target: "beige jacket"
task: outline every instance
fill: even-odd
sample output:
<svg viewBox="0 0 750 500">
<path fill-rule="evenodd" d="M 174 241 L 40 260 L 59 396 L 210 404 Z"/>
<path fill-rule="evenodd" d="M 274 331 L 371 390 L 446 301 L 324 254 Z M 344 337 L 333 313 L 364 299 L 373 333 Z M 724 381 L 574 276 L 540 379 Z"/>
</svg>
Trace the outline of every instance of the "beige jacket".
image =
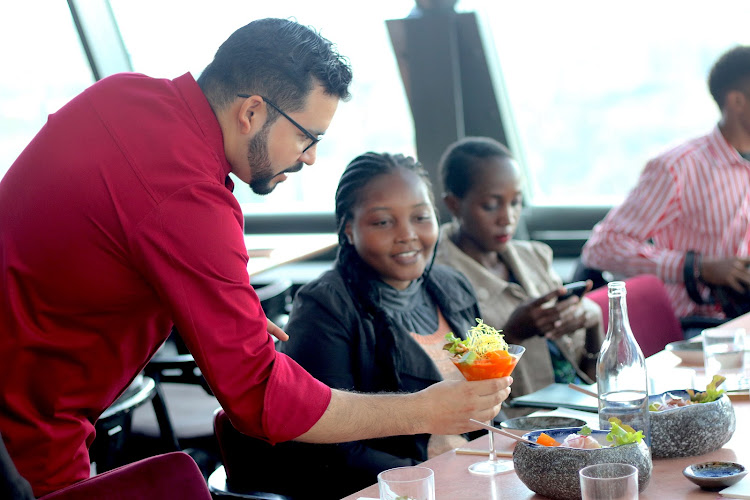
<svg viewBox="0 0 750 500">
<path fill-rule="evenodd" d="M 488 270 L 457 247 L 450 237 L 458 230 L 454 223 L 447 223 L 442 226 L 435 262 L 453 267 L 461 272 L 468 278 L 475 290 L 483 320 L 488 325 L 502 329 L 514 310 L 525 301 L 542 295 L 561 285 L 562 281 L 552 268 L 553 253 L 549 245 L 534 241 L 511 240 L 501 255 L 503 262 L 509 266 L 520 284 L 507 282 Z M 527 349 L 513 374 L 512 396 L 519 396 L 536 391 L 554 382 L 554 375 L 546 339 L 537 336 L 523 340 L 514 337 L 512 332 L 505 332 L 507 342 L 523 345 Z M 562 353 L 573 365 L 583 380 L 589 383 L 594 382 L 581 368 L 587 353 L 585 345 L 600 347 L 603 340 L 601 309 L 597 304 L 583 297 L 582 303 L 587 319 L 587 328 L 578 330 L 555 341 Z M 506 416 L 512 416 L 530 413 L 534 409 L 506 409 Z"/>
</svg>

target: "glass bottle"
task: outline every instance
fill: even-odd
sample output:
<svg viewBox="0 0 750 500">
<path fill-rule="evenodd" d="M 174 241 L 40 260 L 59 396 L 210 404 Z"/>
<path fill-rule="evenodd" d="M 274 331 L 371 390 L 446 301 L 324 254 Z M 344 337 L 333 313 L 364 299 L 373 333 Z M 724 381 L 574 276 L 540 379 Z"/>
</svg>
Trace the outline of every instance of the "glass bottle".
<svg viewBox="0 0 750 500">
<path fill-rule="evenodd" d="M 643 431 L 646 443 L 650 448 L 650 432 L 648 406 L 648 382 L 645 359 L 630 327 L 627 310 L 625 282 L 613 281 L 608 284 L 609 311 L 608 316 L 609 320 L 606 336 L 598 357 L 596 371 L 597 376 L 598 408 L 600 428 L 604 430 L 612 428 L 608 418 L 617 417 L 623 423 L 629 425 L 634 429 Z"/>
</svg>

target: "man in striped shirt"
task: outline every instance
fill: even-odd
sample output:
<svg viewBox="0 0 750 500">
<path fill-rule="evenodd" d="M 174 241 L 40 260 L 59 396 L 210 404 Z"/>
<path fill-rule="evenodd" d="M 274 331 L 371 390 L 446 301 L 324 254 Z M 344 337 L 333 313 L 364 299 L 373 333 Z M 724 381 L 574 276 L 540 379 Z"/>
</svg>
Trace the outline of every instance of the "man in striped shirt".
<svg viewBox="0 0 750 500">
<path fill-rule="evenodd" d="M 596 225 L 590 239 L 583 248 L 582 260 L 587 267 L 609 271 L 626 276 L 648 273 L 657 275 L 665 282 L 676 315 L 680 318 L 690 316 L 724 317 L 724 311 L 716 304 L 699 304 L 688 295 L 688 288 L 692 288 L 692 294 L 707 299 L 710 293 L 705 284 L 728 286 L 740 292 L 750 285 L 750 181 L 750 46 L 737 46 L 720 57 L 711 70 L 708 81 L 710 92 L 721 110 L 722 118 L 710 134 L 689 141 L 660 155 L 648 162 L 637 183 L 622 205 L 612 209 L 602 222 Z"/>
</svg>

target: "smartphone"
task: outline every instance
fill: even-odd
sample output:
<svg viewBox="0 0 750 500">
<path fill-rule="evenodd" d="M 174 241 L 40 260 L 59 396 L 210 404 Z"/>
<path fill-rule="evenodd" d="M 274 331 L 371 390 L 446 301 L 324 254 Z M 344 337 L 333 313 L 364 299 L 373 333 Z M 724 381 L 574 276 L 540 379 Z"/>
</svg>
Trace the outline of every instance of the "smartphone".
<svg viewBox="0 0 750 500">
<path fill-rule="evenodd" d="M 557 302 L 561 301 L 569 298 L 574 295 L 577 295 L 579 298 L 582 297 L 586 289 L 587 283 L 586 281 L 578 281 L 563 286 L 566 290 L 566 293 L 558 297 Z"/>
</svg>

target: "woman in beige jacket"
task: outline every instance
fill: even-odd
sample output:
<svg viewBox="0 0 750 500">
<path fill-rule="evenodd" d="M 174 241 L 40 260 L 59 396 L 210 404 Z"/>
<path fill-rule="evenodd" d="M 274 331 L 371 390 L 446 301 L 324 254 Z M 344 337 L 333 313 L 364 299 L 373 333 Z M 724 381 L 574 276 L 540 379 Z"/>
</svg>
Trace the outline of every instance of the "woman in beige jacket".
<svg viewBox="0 0 750 500">
<path fill-rule="evenodd" d="M 572 297 L 557 302 L 557 297 L 563 294 L 562 281 L 552 268 L 553 253 L 549 246 L 541 242 L 513 240 L 522 209 L 521 177 L 518 168 L 508 150 L 492 138 L 469 137 L 451 145 L 441 159 L 440 170 L 444 188 L 444 201 L 453 215 L 453 223 L 443 224 L 435 262 L 452 266 L 463 273 L 474 287 L 484 322 L 504 331 L 507 342 L 524 345 L 527 350 L 515 370 L 512 397 L 536 391 L 554 382 L 565 383 L 572 382 L 593 383 L 597 356 L 603 339 L 601 310 L 597 304 L 585 298 Z M 506 417 L 529 413 L 531 409 L 505 409 Z"/>
</svg>

